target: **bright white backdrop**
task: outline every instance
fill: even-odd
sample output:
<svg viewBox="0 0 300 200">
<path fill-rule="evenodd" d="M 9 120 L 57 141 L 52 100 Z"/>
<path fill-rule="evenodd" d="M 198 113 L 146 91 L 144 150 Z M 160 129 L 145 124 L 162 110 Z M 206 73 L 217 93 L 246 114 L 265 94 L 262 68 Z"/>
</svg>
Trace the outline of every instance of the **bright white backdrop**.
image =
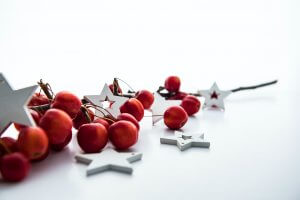
<svg viewBox="0 0 300 200">
<path fill-rule="evenodd" d="M 0 0 L 0 68 L 16 89 L 34 84 L 41 78 L 50 83 L 55 91 L 68 90 L 81 96 L 87 94 L 98 94 L 104 82 L 111 82 L 114 76 L 124 79 L 137 90 L 144 89 L 155 90 L 168 75 L 176 74 L 182 78 L 182 90 L 192 91 L 208 88 L 216 80 L 222 89 L 229 89 L 244 85 L 254 84 L 279 78 L 279 85 L 258 90 L 234 94 L 226 100 L 226 112 L 201 111 L 196 117 L 190 119 L 183 130 L 194 133 L 205 132 L 211 142 L 211 150 L 199 149 L 192 149 L 182 153 L 172 146 L 159 145 L 159 136 L 167 131 L 162 122 L 152 128 L 150 118 L 145 118 L 142 122 L 141 136 L 139 142 L 133 149 L 144 153 L 143 160 L 134 164 L 134 172 L 132 176 L 109 172 L 86 178 L 84 174 L 85 166 L 74 163 L 73 154 L 78 151 L 75 140 L 64 152 L 51 156 L 46 160 L 33 166 L 30 176 L 21 184 L 7 184 L 0 181 L 0 199 L 139 199 L 273 199 L 300 199 L 299 186 L 300 182 L 299 133 L 298 129 L 299 113 L 299 86 L 300 20 L 300 2 L 296 0 L 211 0 L 187 0 L 183 1 L 159 0 L 146 1 L 142 0 L 84 0 L 26 0 Z M 5 134 L 16 136 L 16 131 L 11 127 Z"/>
</svg>

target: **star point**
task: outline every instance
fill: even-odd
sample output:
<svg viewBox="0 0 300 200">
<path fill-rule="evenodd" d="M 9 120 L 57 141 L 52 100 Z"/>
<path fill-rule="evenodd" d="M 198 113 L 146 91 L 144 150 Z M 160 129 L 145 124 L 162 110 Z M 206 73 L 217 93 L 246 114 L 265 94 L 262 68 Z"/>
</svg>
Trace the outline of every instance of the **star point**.
<svg viewBox="0 0 300 200">
<path fill-rule="evenodd" d="M 36 125 L 27 107 L 28 102 L 29 102 L 31 97 L 37 88 L 38 86 L 36 85 L 17 90 L 13 90 L 12 88 L 5 78 L 3 74 L 1 72 L 0 77 L 0 135 L 8 128 L 11 123 L 16 123 L 28 126 L 32 126 Z"/>
<path fill-rule="evenodd" d="M 87 176 L 103 172 L 109 170 L 111 170 L 125 173 L 132 174 L 133 170 L 131 163 L 142 159 L 142 153 L 132 152 L 120 153 L 110 148 L 108 148 L 99 153 L 87 154 L 77 154 L 75 157 L 76 160 L 83 163 L 88 164 L 87 171 L 86 169 L 86 174 Z"/>
</svg>

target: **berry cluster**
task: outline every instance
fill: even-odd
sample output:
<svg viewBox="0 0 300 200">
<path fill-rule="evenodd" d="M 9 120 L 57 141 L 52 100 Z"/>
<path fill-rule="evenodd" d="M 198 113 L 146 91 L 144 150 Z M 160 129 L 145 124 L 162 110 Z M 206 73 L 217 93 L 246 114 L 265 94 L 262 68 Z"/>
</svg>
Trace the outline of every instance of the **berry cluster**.
<svg viewBox="0 0 300 200">
<path fill-rule="evenodd" d="M 0 171 L 4 180 L 9 181 L 19 181 L 25 178 L 30 168 L 31 163 L 44 160 L 48 155 L 50 150 L 59 151 L 63 150 L 70 142 L 72 138 L 72 128 L 77 129 L 77 140 L 80 147 L 85 153 L 95 153 L 99 152 L 106 146 L 109 140 L 116 149 L 125 150 L 137 143 L 139 134 L 140 127 L 139 122 L 144 116 L 144 109 L 150 109 L 154 101 L 154 95 L 150 91 L 142 90 L 135 92 L 129 91 L 128 94 L 123 94 L 121 88 L 115 79 L 113 84 L 109 85 L 110 90 L 116 95 L 125 96 L 129 98 L 120 108 L 121 114 L 115 118 L 108 113 L 101 117 L 96 115 L 94 111 L 100 109 L 80 99 L 75 95 L 66 91 L 62 91 L 54 95 L 49 85 L 41 82 L 38 83 L 45 94 L 39 93 L 34 94 L 28 106 L 31 114 L 37 125 L 36 127 L 29 127 L 18 124 L 14 124 L 15 128 L 20 132 L 16 140 L 10 137 L 4 137 L 0 138 Z M 200 108 L 200 102 L 196 97 L 180 91 L 180 79 L 175 76 L 169 76 L 165 82 L 165 86 L 156 91 L 169 100 L 182 100 L 180 106 L 173 106 L 167 109 L 163 116 L 165 125 L 171 129 L 179 129 L 184 126 L 187 121 L 189 116 L 198 112 Z M 161 93 L 165 89 L 168 93 Z"/>
<path fill-rule="evenodd" d="M 170 76 L 165 80 L 164 87 L 160 87 L 157 92 L 159 93 L 167 99 L 170 100 L 180 100 L 182 101 L 180 105 L 181 106 L 173 106 L 167 109 L 164 114 L 164 122 L 167 127 L 171 129 L 176 130 L 182 128 L 186 123 L 188 119 L 188 116 L 191 116 L 195 114 L 200 110 L 201 104 L 197 97 L 194 96 L 185 92 L 180 91 L 180 87 L 181 83 L 180 78 L 176 76 Z M 160 92 L 165 89 L 169 92 L 165 93 Z"/>
</svg>

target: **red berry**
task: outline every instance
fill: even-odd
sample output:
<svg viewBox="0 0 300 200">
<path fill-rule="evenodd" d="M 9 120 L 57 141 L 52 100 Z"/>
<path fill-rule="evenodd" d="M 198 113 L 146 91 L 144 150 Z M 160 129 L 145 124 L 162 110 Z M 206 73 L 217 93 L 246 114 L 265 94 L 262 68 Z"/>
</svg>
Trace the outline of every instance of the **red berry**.
<svg viewBox="0 0 300 200">
<path fill-rule="evenodd" d="M 61 110 L 57 109 L 49 109 L 41 119 L 40 122 L 40 127 L 44 129 L 49 139 L 49 143 L 53 150 L 60 150 L 64 148 L 70 141 L 72 136 L 72 120 L 68 114 Z"/>
<path fill-rule="evenodd" d="M 131 122 L 123 120 L 116 122 L 111 125 L 108 130 L 109 138 L 113 145 L 118 149 L 123 150 L 127 149 L 132 146 L 137 142 L 138 136 L 138 131 L 135 125 Z"/>
<path fill-rule="evenodd" d="M 24 179 L 27 175 L 29 171 L 30 167 L 30 163 L 28 159 L 21 153 L 17 152 L 9 154 L 8 154 L 2 157 L 0 161 L 0 170 L 2 174 L 3 179 L 7 181 L 14 182 L 20 181 Z"/>
<path fill-rule="evenodd" d="M 172 106 L 165 111 L 164 116 L 164 122 L 167 127 L 173 130 L 175 130 L 179 129 L 184 126 L 188 119 L 188 115 L 187 114 L 183 108 L 179 106 Z"/>
<path fill-rule="evenodd" d="M 39 113 L 37 111 L 30 109 L 29 110 L 29 111 L 31 115 L 33 118 L 33 119 L 38 126 L 41 117 Z M 14 123 L 15 128 L 19 131 L 23 128 L 28 127 L 25 125 Z"/>
<path fill-rule="evenodd" d="M 108 134 L 106 129 L 102 124 L 98 123 L 93 123 L 89 124 L 86 124 L 81 126 L 78 131 L 77 136 L 78 143 L 82 150 L 86 153 L 96 153 L 103 149 L 106 145 L 108 141 Z"/>
<path fill-rule="evenodd" d="M 117 121 L 124 120 L 132 122 L 136 127 L 139 132 L 140 127 L 139 124 L 139 123 L 134 116 L 128 113 L 122 113 L 117 117 Z"/>
<path fill-rule="evenodd" d="M 139 121 L 143 118 L 144 114 L 144 108 L 141 102 L 135 98 L 131 98 L 127 100 L 120 108 L 121 113 L 128 113 L 132 115 Z"/>
<path fill-rule="evenodd" d="M 32 97 L 28 105 L 31 106 L 38 106 L 48 104 L 50 103 L 50 101 L 47 97 L 47 96 L 41 93 L 35 93 Z"/>
<path fill-rule="evenodd" d="M 54 144 L 51 144 L 51 149 L 55 151 L 59 151 L 63 150 L 65 146 L 67 146 L 70 142 L 72 138 L 72 133 L 71 133 L 69 134 L 68 134 L 66 138 L 62 142 Z"/>
<path fill-rule="evenodd" d="M 178 92 L 180 88 L 180 83 L 181 85 L 180 78 L 177 76 L 169 76 L 165 81 L 165 89 L 169 91 L 170 92 Z"/>
<path fill-rule="evenodd" d="M 188 94 L 184 92 L 179 91 L 175 93 L 176 94 L 168 98 L 168 100 L 183 100 Z"/>
<path fill-rule="evenodd" d="M 153 103 L 154 101 L 154 95 L 150 92 L 147 90 L 141 90 L 136 93 L 136 99 L 138 99 L 142 104 L 144 108 L 145 109 L 149 109 Z"/>
<path fill-rule="evenodd" d="M 16 140 L 10 137 L 3 137 L 1 138 L 0 139 L 0 157 L 4 156 L 5 154 L 18 151 L 17 143 Z"/>
<path fill-rule="evenodd" d="M 181 104 L 180 106 L 184 108 L 184 109 L 187 113 L 190 116 L 198 112 L 200 108 L 201 104 L 199 100 L 195 96 L 189 95 L 187 96 L 183 99 Z"/>
<path fill-rule="evenodd" d="M 37 160 L 44 156 L 44 154 L 46 154 L 48 150 L 48 144 L 49 146 L 48 138 L 44 130 L 38 127 L 26 127 L 21 130 L 18 137 L 17 143 L 18 145 L 18 149 L 31 160 Z"/>
<path fill-rule="evenodd" d="M 108 120 L 100 118 L 98 118 L 94 120 L 93 123 L 97 123 L 102 124 L 108 131 L 108 129 L 110 125 L 110 122 L 109 124 Z"/>
<path fill-rule="evenodd" d="M 118 87 L 117 91 L 120 95 L 122 93 L 122 89 L 119 87 Z M 111 91 L 112 93 L 113 91 L 113 86 L 114 88 L 113 84 L 110 84 L 109 87 Z"/>
<path fill-rule="evenodd" d="M 51 106 L 51 108 L 55 108 L 60 109 L 66 112 L 72 119 L 76 117 L 77 114 L 80 110 L 82 104 L 80 99 L 78 97 L 71 93 L 66 91 L 62 91 L 62 92 L 57 93 Z"/>
<path fill-rule="evenodd" d="M 79 129 L 79 128 L 81 125 L 89 123 L 89 122 L 86 118 L 85 114 L 80 110 L 76 117 L 73 120 L 73 126 L 75 129 Z M 94 114 L 92 110 L 90 109 L 88 109 L 88 113 L 91 120 L 93 121 L 94 119 Z"/>
</svg>

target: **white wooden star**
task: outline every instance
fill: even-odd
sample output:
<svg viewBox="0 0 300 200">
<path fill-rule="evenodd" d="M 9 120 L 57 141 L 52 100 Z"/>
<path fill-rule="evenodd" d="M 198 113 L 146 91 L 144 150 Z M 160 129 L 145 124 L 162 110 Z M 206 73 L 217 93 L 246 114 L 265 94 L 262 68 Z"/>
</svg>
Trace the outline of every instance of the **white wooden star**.
<svg viewBox="0 0 300 200">
<path fill-rule="evenodd" d="M 129 153 L 120 153 L 116 151 L 111 148 L 108 148 L 99 153 L 87 154 L 77 154 L 75 157 L 76 161 L 84 163 L 89 165 L 86 172 L 87 176 L 109 170 L 112 170 L 130 174 L 134 171 L 133 170 L 131 163 L 142 159 L 142 153 L 131 152 Z"/>
<path fill-rule="evenodd" d="M 225 90 L 227 91 L 221 90 L 220 90 L 218 86 L 215 82 L 209 90 L 199 90 L 198 93 L 199 94 L 205 98 L 205 100 L 203 108 L 219 109 L 224 110 L 225 110 L 224 104 L 224 100 L 227 96 L 231 94 L 233 92 L 230 90 Z"/>
<path fill-rule="evenodd" d="M 120 113 L 120 108 L 128 99 L 127 97 L 117 96 L 112 93 L 108 85 L 106 84 L 105 84 L 100 95 L 87 95 L 83 98 L 92 104 L 97 106 L 98 107 L 102 107 L 103 109 L 103 102 L 107 101 L 111 103 L 113 103 L 107 108 L 105 108 L 112 116 L 116 118 Z M 96 109 L 96 112 L 95 112 L 97 116 L 103 116 L 103 114 Z"/>
<path fill-rule="evenodd" d="M 2 73 L 0 73 L 0 135 L 8 128 L 10 124 L 14 122 L 20 124 L 28 126 L 32 126 L 36 125 L 27 107 L 27 105 L 29 102 L 31 97 L 37 88 L 39 86 L 33 86 L 17 90 L 13 90 L 9 83 L 7 81 Z"/>
<path fill-rule="evenodd" d="M 154 101 L 151 108 L 152 114 L 152 121 L 153 125 L 162 119 L 165 111 L 170 107 L 172 106 L 176 106 L 180 105 L 181 101 L 182 100 L 167 100 L 158 93 L 156 91 L 154 94 Z"/>
<path fill-rule="evenodd" d="M 178 148 L 182 151 L 192 147 L 198 147 L 209 148 L 210 146 L 210 142 L 204 140 L 204 134 L 198 135 L 191 135 L 184 133 L 180 133 L 182 132 L 175 131 L 175 134 L 172 136 L 162 136 L 160 139 L 161 144 L 164 144 L 177 145 Z"/>
</svg>

